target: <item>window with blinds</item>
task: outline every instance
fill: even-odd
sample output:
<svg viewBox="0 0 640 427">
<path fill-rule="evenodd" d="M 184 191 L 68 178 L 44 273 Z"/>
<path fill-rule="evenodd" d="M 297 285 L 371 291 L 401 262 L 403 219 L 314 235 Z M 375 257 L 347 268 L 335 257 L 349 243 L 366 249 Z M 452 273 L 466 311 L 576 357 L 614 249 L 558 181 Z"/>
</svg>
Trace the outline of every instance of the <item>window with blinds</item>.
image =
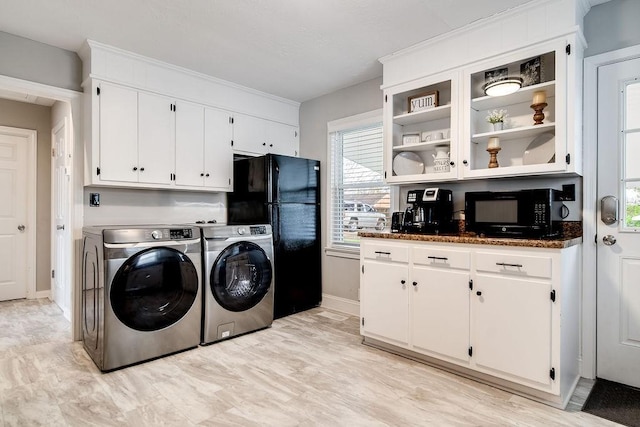
<svg viewBox="0 0 640 427">
<path fill-rule="evenodd" d="M 331 174 L 330 179 L 330 246 L 359 246 L 358 230 L 370 231 L 383 230 L 390 225 L 390 189 L 384 182 L 383 159 L 383 140 L 382 123 L 360 125 L 352 128 L 333 131 L 329 133 Z"/>
</svg>

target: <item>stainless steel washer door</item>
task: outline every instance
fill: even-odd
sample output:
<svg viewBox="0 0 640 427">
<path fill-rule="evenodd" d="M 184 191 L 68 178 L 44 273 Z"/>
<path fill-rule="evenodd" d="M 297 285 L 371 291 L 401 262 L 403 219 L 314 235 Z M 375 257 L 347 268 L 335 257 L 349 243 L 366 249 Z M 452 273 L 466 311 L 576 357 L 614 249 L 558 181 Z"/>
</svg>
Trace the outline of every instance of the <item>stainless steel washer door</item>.
<svg viewBox="0 0 640 427">
<path fill-rule="evenodd" d="M 241 241 L 232 244 L 224 249 L 219 255 L 213 265 L 210 277 L 210 289 L 215 299 L 221 307 L 234 312 L 242 312 L 250 309 L 259 303 L 265 296 L 270 288 L 272 280 L 272 264 L 264 250 L 253 242 Z"/>
<path fill-rule="evenodd" d="M 141 331 L 153 331 L 165 328 L 179 321 L 189 310 L 195 302 L 198 292 L 198 274 L 196 268 L 190 258 L 185 254 L 175 249 L 168 247 L 154 247 L 139 252 L 129 258 L 120 266 L 113 279 L 109 296 L 112 309 L 117 318 L 124 324 L 133 329 Z"/>
</svg>

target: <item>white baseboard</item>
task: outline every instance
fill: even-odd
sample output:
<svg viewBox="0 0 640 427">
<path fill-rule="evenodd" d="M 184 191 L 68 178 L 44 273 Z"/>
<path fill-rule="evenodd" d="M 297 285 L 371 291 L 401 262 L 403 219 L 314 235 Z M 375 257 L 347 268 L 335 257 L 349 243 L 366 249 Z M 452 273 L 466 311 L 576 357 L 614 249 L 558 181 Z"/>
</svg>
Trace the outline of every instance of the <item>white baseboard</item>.
<svg viewBox="0 0 640 427">
<path fill-rule="evenodd" d="M 359 302 L 352 300 L 326 294 L 322 294 L 322 300 L 321 307 L 347 314 L 355 316 L 359 316 L 360 312 L 359 306 Z"/>
<path fill-rule="evenodd" d="M 43 291 L 36 291 L 34 298 L 36 299 L 47 298 L 51 299 L 51 294 L 50 290 L 47 290 Z"/>
</svg>

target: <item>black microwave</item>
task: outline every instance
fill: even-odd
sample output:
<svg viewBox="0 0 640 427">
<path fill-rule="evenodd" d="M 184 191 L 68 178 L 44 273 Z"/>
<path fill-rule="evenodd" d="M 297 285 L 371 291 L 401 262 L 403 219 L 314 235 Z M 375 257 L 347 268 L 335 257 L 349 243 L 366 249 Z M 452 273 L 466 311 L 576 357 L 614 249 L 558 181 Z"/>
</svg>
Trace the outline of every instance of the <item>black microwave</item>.
<svg viewBox="0 0 640 427">
<path fill-rule="evenodd" d="M 497 237 L 530 238 L 550 238 L 562 236 L 560 191 L 552 189 L 530 189 L 526 190 L 499 192 L 465 192 L 465 230 L 482 235 Z"/>
</svg>

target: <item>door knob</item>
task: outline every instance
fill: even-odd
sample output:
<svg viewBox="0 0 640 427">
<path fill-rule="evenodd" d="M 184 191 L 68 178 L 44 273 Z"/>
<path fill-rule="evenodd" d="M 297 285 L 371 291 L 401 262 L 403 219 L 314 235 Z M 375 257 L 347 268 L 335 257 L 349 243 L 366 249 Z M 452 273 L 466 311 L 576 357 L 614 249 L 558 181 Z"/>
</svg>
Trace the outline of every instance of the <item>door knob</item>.
<svg viewBox="0 0 640 427">
<path fill-rule="evenodd" d="M 25 225 L 21 225 L 23 224 L 20 225 L 17 227 L 20 232 L 22 232 L 26 229 Z"/>
<path fill-rule="evenodd" d="M 607 235 L 603 237 L 603 243 L 608 246 L 611 246 L 615 244 L 617 240 L 613 235 Z"/>
<path fill-rule="evenodd" d="M 58 230 L 64 230 L 65 228 L 65 226 L 63 225 L 57 225 L 56 228 Z"/>
</svg>

